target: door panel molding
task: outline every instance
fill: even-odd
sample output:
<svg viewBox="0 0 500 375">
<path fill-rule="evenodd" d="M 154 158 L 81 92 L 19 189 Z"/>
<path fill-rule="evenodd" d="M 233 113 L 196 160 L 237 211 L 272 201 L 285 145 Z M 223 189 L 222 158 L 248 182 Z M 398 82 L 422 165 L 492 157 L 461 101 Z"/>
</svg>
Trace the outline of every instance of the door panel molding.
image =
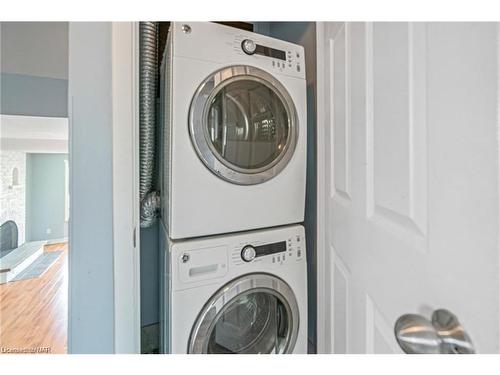
<svg viewBox="0 0 500 375">
<path fill-rule="evenodd" d="M 329 40 L 330 50 L 330 70 L 329 74 L 330 100 L 330 117 L 332 130 L 330 137 L 331 161 L 334 166 L 334 171 L 331 175 L 331 195 L 333 199 L 337 199 L 346 203 L 351 200 L 351 120 L 350 94 L 351 92 L 350 59 L 350 28 L 349 24 L 344 24 L 332 39 Z"/>
<path fill-rule="evenodd" d="M 338 327 L 338 331 L 334 337 L 333 342 L 333 351 L 338 354 L 344 354 L 349 353 L 349 334 L 348 334 L 350 327 L 349 312 L 350 308 L 350 273 L 346 265 L 337 254 L 332 244 L 330 247 L 330 251 L 333 256 L 333 275 L 331 287 L 334 292 L 333 304 L 334 310 L 333 321 L 335 327 Z"/>
<path fill-rule="evenodd" d="M 365 350 L 367 354 L 385 353 L 390 352 L 396 354 L 401 354 L 401 351 L 394 340 L 393 328 L 384 317 L 373 301 L 369 294 L 365 294 Z"/>
<path fill-rule="evenodd" d="M 367 119 L 366 144 L 367 165 L 366 174 L 367 204 L 366 213 L 368 218 L 404 239 L 408 240 L 416 247 L 425 251 L 427 247 L 427 151 L 425 104 L 426 100 L 425 73 L 426 49 L 426 26 L 400 23 L 388 24 L 382 23 L 375 25 L 369 22 L 366 26 L 366 108 Z M 395 102 L 397 108 L 405 107 L 399 115 L 392 105 Z M 374 90 L 383 85 L 384 89 L 378 89 L 377 101 L 374 96 Z"/>
</svg>

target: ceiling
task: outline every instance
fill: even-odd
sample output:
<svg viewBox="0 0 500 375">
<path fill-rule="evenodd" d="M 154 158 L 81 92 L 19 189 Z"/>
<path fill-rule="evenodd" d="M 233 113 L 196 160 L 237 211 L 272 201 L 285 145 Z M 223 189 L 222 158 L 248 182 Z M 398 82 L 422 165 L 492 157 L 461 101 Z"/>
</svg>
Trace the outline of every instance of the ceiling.
<svg viewBox="0 0 500 375">
<path fill-rule="evenodd" d="M 40 153 L 68 153 L 68 118 L 46 117 L 20 116 L 0 115 L 0 148 L 5 151 L 16 151 Z"/>
<path fill-rule="evenodd" d="M 1 47 L 0 54 L 0 69 L 1 73 L 17 74 L 62 79 L 68 79 L 68 22 L 0 22 L 0 43 Z"/>
</svg>

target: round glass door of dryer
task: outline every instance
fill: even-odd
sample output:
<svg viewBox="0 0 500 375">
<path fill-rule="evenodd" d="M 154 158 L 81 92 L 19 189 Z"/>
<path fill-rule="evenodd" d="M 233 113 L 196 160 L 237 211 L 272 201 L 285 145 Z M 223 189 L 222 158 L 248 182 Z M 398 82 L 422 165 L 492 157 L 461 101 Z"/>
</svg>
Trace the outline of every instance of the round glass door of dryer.
<svg viewBox="0 0 500 375">
<path fill-rule="evenodd" d="M 286 283 L 282 280 L 266 274 L 253 274 L 237 279 L 220 290 L 209 302 L 200 314 L 192 332 L 188 349 L 189 353 L 208 354 L 280 354 L 292 352 L 297 338 L 299 320 L 297 303 L 294 294 Z M 256 279 L 260 285 L 255 287 Z"/>
<path fill-rule="evenodd" d="M 221 70 L 208 77 L 202 84 L 194 96 L 191 107 L 189 121 L 191 138 L 199 157 L 210 170 L 221 178 L 234 183 L 246 185 L 262 183 L 277 175 L 288 164 L 294 152 L 298 134 L 298 129 L 296 110 L 290 95 L 280 82 L 267 72 L 256 68 L 245 66 L 233 66 Z"/>
</svg>

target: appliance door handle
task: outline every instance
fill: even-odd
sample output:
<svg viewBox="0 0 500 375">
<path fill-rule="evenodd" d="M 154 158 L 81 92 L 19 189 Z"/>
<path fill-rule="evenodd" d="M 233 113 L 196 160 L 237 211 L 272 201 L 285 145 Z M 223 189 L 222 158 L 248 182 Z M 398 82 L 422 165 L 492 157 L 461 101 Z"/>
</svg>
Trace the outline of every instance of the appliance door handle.
<svg viewBox="0 0 500 375">
<path fill-rule="evenodd" d="M 396 321 L 394 330 L 397 342 L 404 352 L 408 354 L 474 354 L 475 350 L 472 342 L 469 336 L 454 314 L 447 310 L 443 309 L 439 309 L 434 311 L 430 320 L 418 314 L 407 314 L 403 315 Z"/>
</svg>

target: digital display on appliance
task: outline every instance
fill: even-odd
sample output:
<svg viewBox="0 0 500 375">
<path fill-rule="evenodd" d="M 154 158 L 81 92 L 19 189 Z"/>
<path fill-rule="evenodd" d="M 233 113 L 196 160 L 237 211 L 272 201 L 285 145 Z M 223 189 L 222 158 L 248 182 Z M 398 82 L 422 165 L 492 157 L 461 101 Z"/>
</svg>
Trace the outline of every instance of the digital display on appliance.
<svg viewBox="0 0 500 375">
<path fill-rule="evenodd" d="M 286 250 L 286 242 L 284 241 L 282 242 L 281 242 L 269 244 L 259 246 L 255 246 L 256 256 L 256 257 L 274 254 L 277 253 L 285 252 Z"/>
<path fill-rule="evenodd" d="M 255 51 L 256 54 L 258 54 L 270 57 L 275 58 L 286 61 L 286 55 L 285 51 L 283 51 L 260 45 L 257 45 Z"/>
</svg>

